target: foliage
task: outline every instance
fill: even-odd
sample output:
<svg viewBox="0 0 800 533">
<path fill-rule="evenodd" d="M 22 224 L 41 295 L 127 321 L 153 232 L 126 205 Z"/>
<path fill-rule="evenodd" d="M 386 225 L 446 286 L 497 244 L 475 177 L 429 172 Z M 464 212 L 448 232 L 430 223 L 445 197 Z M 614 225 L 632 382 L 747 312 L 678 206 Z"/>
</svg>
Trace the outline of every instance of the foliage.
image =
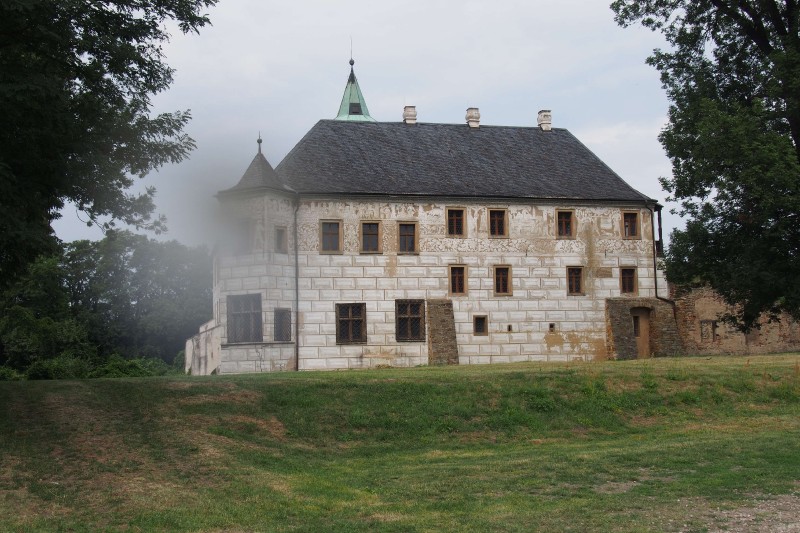
<svg viewBox="0 0 800 533">
<path fill-rule="evenodd" d="M 800 318 L 800 123 L 800 5 L 790 0 L 616 0 L 612 5 L 618 23 L 625 26 L 638 22 L 653 30 L 662 32 L 671 47 L 669 51 L 657 50 L 647 61 L 659 70 L 670 101 L 669 123 L 659 138 L 672 162 L 673 177 L 662 179 L 662 185 L 681 206 L 681 214 L 688 216 L 687 229 L 674 231 L 667 261 L 667 275 L 673 282 L 708 282 L 732 304 L 738 304 L 737 322 L 746 329 L 754 324 L 762 312 L 787 311 Z"/>
<path fill-rule="evenodd" d="M 121 375 L 160 375 L 166 372 L 166 365 L 183 349 L 184 343 L 211 314 L 211 267 L 208 249 L 190 248 L 174 241 L 160 242 L 126 232 L 109 231 L 105 239 L 97 242 L 79 241 L 65 245 L 60 255 L 40 258 L 1 296 L 0 305 L 0 363 L 35 378 L 86 377 Z"/>
<path fill-rule="evenodd" d="M 162 229 L 164 221 L 161 217 L 152 218 L 154 189 L 138 195 L 128 193 L 135 175 L 140 177 L 166 163 L 182 161 L 194 146 L 193 140 L 182 131 L 190 117 L 188 110 L 150 116 L 151 96 L 165 90 L 172 81 L 173 72 L 165 63 L 160 44 L 169 38 L 166 23 L 175 23 L 182 33 L 196 32 L 210 22 L 202 10 L 216 4 L 217 0 L 113 0 L 98 2 L 86 0 L 4 0 L 0 5 L 0 114 L 4 121 L 0 133 L 0 286 L 10 284 L 37 256 L 57 251 L 50 224 L 66 201 L 71 201 L 93 221 L 106 216 L 140 228 Z"/>
<path fill-rule="evenodd" d="M 800 473 L 800 356 L 787 355 L 470 366 L 146 379 L 0 383 L 0 433 L 4 462 L 0 480 L 6 494 L 0 500 L 0 530 L 17 531 L 348 531 L 607 531 L 611 532 L 741 530 L 786 531 L 796 524 Z M 794 507 L 770 514 L 749 508 L 771 501 L 794 502 Z M 757 521 L 743 525 L 730 517 L 750 516 Z"/>
</svg>

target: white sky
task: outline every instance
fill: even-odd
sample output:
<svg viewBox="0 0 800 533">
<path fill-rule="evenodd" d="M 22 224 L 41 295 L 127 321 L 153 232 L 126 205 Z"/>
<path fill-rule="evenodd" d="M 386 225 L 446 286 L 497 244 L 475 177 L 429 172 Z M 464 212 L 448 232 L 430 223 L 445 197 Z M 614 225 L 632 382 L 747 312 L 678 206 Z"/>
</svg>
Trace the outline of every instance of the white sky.
<svg viewBox="0 0 800 533">
<path fill-rule="evenodd" d="M 403 105 L 416 105 L 420 122 L 463 123 L 466 107 L 480 107 L 481 124 L 535 126 L 538 109 L 552 109 L 554 126 L 568 129 L 638 191 L 663 202 L 665 197 L 657 178 L 670 175 L 670 165 L 656 137 L 666 122 L 668 104 L 655 69 L 644 64 L 648 54 L 665 43 L 659 35 L 639 27 L 621 28 L 614 23 L 608 0 L 338 0 L 223 0 L 209 12 L 213 26 L 186 37 L 176 30 L 164 50 L 167 63 L 177 70 L 172 88 L 154 98 L 155 112 L 191 109 L 193 118 L 187 129 L 199 147 L 182 164 L 167 166 L 146 177 L 138 186 L 152 185 L 157 188 L 157 211 L 168 216 L 169 237 L 191 245 L 209 241 L 216 192 L 236 184 L 257 151 L 256 138 L 261 131 L 264 154 L 274 167 L 319 119 L 335 117 L 349 72 L 351 36 L 356 73 L 371 115 L 379 121 L 401 121 Z M 86 227 L 85 218 L 69 205 L 54 226 L 61 240 L 103 237 L 98 229 Z M 683 224 L 664 209 L 665 238 L 673 227 Z"/>
</svg>

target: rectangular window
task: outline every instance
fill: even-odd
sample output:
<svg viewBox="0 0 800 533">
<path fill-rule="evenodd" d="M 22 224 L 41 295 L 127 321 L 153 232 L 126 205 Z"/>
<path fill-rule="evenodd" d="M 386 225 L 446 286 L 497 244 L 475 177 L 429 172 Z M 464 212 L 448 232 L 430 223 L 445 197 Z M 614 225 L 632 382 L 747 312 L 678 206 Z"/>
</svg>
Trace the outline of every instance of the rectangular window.
<svg viewBox="0 0 800 533">
<path fill-rule="evenodd" d="M 361 253 L 380 253 L 380 226 L 379 222 L 361 222 Z"/>
<path fill-rule="evenodd" d="M 494 295 L 512 295 L 511 274 L 511 268 L 508 266 L 496 266 L 494 269 Z"/>
<path fill-rule="evenodd" d="M 396 300 L 396 341 L 425 341 L 425 304 L 424 300 Z"/>
<path fill-rule="evenodd" d="M 574 237 L 573 211 L 557 211 L 557 234 L 558 238 L 570 238 Z"/>
<path fill-rule="evenodd" d="M 627 239 L 638 239 L 640 236 L 639 228 L 638 213 L 631 212 L 623 213 L 623 236 Z"/>
<path fill-rule="evenodd" d="M 398 226 L 398 233 L 399 231 L 398 240 L 399 244 L 398 248 L 398 252 L 403 253 L 417 253 L 417 223 L 400 223 Z"/>
<path fill-rule="evenodd" d="M 462 208 L 449 208 L 446 210 L 447 222 L 447 235 L 450 237 L 461 237 L 465 236 L 465 210 Z"/>
<path fill-rule="evenodd" d="M 568 295 L 583 295 L 583 267 L 567 267 Z"/>
<path fill-rule="evenodd" d="M 227 343 L 259 342 L 263 341 L 262 327 L 261 294 L 245 294 L 243 295 L 228 295 L 227 300 Z"/>
<path fill-rule="evenodd" d="M 275 252 L 280 253 L 288 253 L 288 244 L 287 227 L 275 227 Z"/>
<path fill-rule="evenodd" d="M 466 266 L 459 266 L 451 265 L 449 269 L 449 279 L 450 294 L 455 295 L 459 295 L 466 294 Z"/>
<path fill-rule="evenodd" d="M 276 342 L 290 342 L 292 337 L 291 332 L 291 309 L 274 309 L 274 333 L 273 340 Z"/>
<path fill-rule="evenodd" d="M 716 320 L 700 320 L 700 331 L 701 341 L 705 343 L 710 343 L 716 341 L 718 337 L 717 332 L 718 325 Z"/>
<path fill-rule="evenodd" d="M 635 315 L 632 317 L 633 321 L 633 331 L 634 337 L 639 338 L 640 336 L 640 316 L 635 316 Z"/>
<path fill-rule="evenodd" d="M 621 293 L 626 294 L 634 294 L 637 292 L 636 279 L 636 268 L 621 268 L 620 273 Z"/>
<path fill-rule="evenodd" d="M 507 211 L 503 209 L 489 209 L 489 233 L 490 237 L 508 237 L 507 226 Z"/>
<path fill-rule="evenodd" d="M 483 315 L 484 316 L 473 316 L 473 334 L 477 336 L 484 336 L 488 335 L 488 325 L 487 316 Z"/>
<path fill-rule="evenodd" d="M 337 221 L 321 221 L 321 253 L 337 253 L 342 251 L 341 244 L 341 222 Z"/>
<path fill-rule="evenodd" d="M 352 303 L 350 304 L 336 304 L 336 340 L 337 344 L 345 344 L 366 343 L 366 303 Z"/>
</svg>

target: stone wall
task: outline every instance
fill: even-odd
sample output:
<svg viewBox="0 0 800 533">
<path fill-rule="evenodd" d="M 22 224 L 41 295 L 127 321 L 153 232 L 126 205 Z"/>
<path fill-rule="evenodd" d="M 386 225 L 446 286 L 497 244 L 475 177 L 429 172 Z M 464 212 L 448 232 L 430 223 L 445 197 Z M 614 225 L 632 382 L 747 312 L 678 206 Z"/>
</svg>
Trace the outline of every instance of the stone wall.
<svg viewBox="0 0 800 533">
<path fill-rule="evenodd" d="M 680 355 L 684 353 L 683 345 L 677 329 L 674 306 L 667 302 L 654 298 L 610 298 L 606 302 L 607 338 L 608 353 L 611 358 L 620 359 L 634 359 L 638 357 L 637 341 L 634 334 L 632 310 L 638 308 L 649 309 L 649 318 L 650 352 L 653 357 Z"/>
<path fill-rule="evenodd" d="M 185 367 L 184 371 L 193 375 L 209 375 L 218 372 L 221 358 L 221 327 L 217 326 L 213 319 L 202 325 L 198 334 L 187 340 L 185 346 Z"/>
<path fill-rule="evenodd" d="M 732 310 L 716 292 L 706 286 L 689 290 L 673 290 L 676 305 L 678 329 L 685 345 L 687 353 L 703 355 L 775 353 L 800 350 L 800 325 L 787 315 L 782 315 L 780 321 L 769 323 L 765 318 L 760 321 L 761 327 L 746 334 L 720 320 L 722 315 Z"/>
</svg>

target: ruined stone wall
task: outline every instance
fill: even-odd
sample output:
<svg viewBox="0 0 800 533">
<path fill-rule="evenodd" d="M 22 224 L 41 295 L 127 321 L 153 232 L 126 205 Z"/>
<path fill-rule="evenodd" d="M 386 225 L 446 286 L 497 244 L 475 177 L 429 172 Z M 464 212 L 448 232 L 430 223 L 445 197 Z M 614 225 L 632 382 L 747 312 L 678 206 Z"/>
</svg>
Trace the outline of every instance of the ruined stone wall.
<svg viewBox="0 0 800 533">
<path fill-rule="evenodd" d="M 679 335 L 676 320 L 674 307 L 668 302 L 654 298 L 613 298 L 606 300 L 607 350 L 610 358 L 625 360 L 638 358 L 637 340 L 634 335 L 632 315 L 632 310 L 638 308 L 644 308 L 649 310 L 649 334 L 650 356 L 656 357 L 680 355 L 684 353 L 683 344 Z"/>
<path fill-rule="evenodd" d="M 769 323 L 766 319 L 762 319 L 760 329 L 745 334 L 721 320 L 720 316 L 732 310 L 715 291 L 705 286 L 687 291 L 673 291 L 676 304 L 678 329 L 688 354 L 707 355 L 734 354 L 751 354 L 774 353 L 800 350 L 800 324 L 784 314 L 779 322 Z"/>
<path fill-rule="evenodd" d="M 193 375 L 210 375 L 217 372 L 220 364 L 221 348 L 220 335 L 221 329 L 213 319 L 200 327 L 199 333 L 186 341 L 184 355 L 185 353 L 185 366 L 184 371 Z"/>
</svg>

